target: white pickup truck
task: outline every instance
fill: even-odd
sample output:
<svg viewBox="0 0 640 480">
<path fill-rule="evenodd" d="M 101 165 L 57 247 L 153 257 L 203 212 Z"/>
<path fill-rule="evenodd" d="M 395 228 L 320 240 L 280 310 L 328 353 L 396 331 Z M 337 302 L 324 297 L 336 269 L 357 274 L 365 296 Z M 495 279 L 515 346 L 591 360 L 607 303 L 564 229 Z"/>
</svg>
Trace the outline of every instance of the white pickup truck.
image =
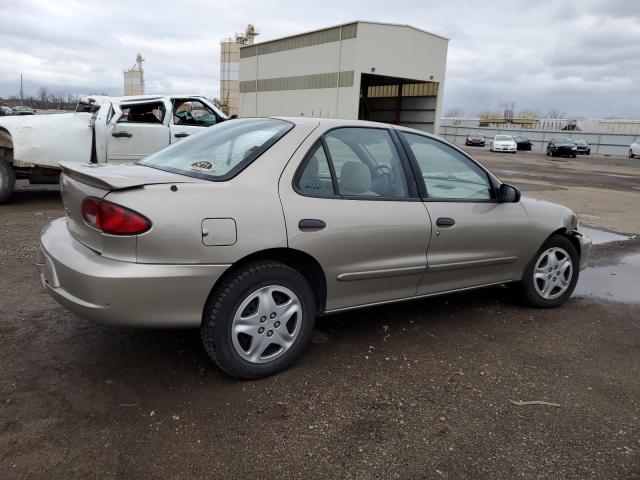
<svg viewBox="0 0 640 480">
<path fill-rule="evenodd" d="M 4 117 L 0 118 L 0 203 L 6 201 L 13 193 L 16 178 L 26 178 L 33 184 L 58 183 L 60 173 L 59 161 L 75 162 L 112 163 L 137 161 L 202 129 L 229 119 L 206 97 L 189 95 L 163 96 L 146 95 L 135 97 L 116 97 L 94 96 L 82 98 L 74 113 Z"/>
</svg>

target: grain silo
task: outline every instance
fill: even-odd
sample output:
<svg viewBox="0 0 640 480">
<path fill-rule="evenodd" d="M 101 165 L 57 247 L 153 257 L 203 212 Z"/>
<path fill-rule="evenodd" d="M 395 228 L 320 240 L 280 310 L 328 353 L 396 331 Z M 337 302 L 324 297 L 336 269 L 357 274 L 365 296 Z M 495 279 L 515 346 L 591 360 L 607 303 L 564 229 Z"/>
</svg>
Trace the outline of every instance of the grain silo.
<svg viewBox="0 0 640 480">
<path fill-rule="evenodd" d="M 225 39 L 221 41 L 220 75 L 220 96 L 219 100 L 221 108 L 226 114 L 230 116 L 238 113 L 239 83 L 240 47 L 244 45 L 252 45 L 254 42 L 254 37 L 259 34 L 252 24 L 248 24 L 243 34 L 235 34 L 234 37 Z"/>
<path fill-rule="evenodd" d="M 128 70 L 124 71 L 124 96 L 139 95 L 144 95 L 144 79 L 142 63 L 145 60 L 139 52 L 136 58 L 136 64 Z"/>
</svg>

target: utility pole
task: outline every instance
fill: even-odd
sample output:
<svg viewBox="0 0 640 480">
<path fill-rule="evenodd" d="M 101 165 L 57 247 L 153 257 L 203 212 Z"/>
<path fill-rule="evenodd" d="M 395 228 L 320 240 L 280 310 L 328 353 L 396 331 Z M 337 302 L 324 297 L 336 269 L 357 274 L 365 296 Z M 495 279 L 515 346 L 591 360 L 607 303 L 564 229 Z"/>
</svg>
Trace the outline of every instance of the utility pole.
<svg viewBox="0 0 640 480">
<path fill-rule="evenodd" d="M 23 82 L 23 77 L 21 73 L 20 75 L 20 94 L 21 104 L 24 104 L 24 99 Z"/>
</svg>

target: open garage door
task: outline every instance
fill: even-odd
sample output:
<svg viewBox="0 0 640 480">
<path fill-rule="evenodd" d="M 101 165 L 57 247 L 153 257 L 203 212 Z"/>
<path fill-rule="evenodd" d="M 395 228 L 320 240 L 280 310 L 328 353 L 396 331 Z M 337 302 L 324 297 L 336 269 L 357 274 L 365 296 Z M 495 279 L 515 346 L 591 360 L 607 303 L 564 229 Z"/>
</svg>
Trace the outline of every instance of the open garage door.
<svg viewBox="0 0 640 480">
<path fill-rule="evenodd" d="M 401 125 L 431 133 L 434 133 L 434 125 L 439 83 L 368 74 L 362 74 L 361 79 L 360 101 L 358 119 L 368 120 Z"/>
</svg>

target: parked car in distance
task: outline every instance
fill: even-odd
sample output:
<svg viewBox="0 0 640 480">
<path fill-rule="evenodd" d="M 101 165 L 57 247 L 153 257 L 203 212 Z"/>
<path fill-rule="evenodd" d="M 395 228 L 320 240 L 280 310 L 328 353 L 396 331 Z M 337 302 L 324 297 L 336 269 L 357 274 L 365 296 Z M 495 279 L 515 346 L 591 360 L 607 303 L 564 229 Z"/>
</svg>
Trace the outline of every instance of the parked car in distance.
<svg viewBox="0 0 640 480">
<path fill-rule="evenodd" d="M 136 327 L 199 327 L 206 352 L 229 375 L 244 378 L 264 377 L 286 368 L 300 355 L 311 336 L 316 316 L 510 282 L 517 284 L 527 303 L 535 307 L 559 307 L 572 293 L 591 248 L 590 240 L 579 231 L 577 215 L 566 207 L 523 197 L 459 148 L 421 131 L 373 122 L 298 117 L 242 119 L 221 123 L 133 164 L 110 165 L 62 163 L 61 190 L 66 216 L 49 224 L 42 230 L 37 263 L 44 286 L 58 302 L 80 316 L 102 324 Z"/>
<path fill-rule="evenodd" d="M 577 148 L 576 151 L 577 155 L 578 154 L 590 155 L 590 151 L 591 151 L 590 145 L 586 140 L 582 139 L 577 139 L 573 140 Z"/>
<path fill-rule="evenodd" d="M 490 151 L 495 152 L 505 152 L 516 153 L 517 149 L 517 145 L 513 137 L 509 135 L 496 135 L 490 142 Z"/>
<path fill-rule="evenodd" d="M 15 115 L 32 115 L 36 113 L 36 110 L 28 106 L 17 106 L 13 108 L 13 111 Z"/>
<path fill-rule="evenodd" d="M 569 156 L 575 158 L 577 155 L 577 147 L 575 143 L 569 138 L 552 138 L 547 146 L 547 156 Z"/>
<path fill-rule="evenodd" d="M 479 146 L 484 147 L 485 145 L 486 139 L 484 135 L 479 133 L 480 132 L 471 132 L 467 137 L 465 143 L 466 146 Z"/>
<path fill-rule="evenodd" d="M 532 142 L 527 137 L 520 135 L 513 137 L 515 142 L 517 146 L 517 150 L 526 151 L 531 151 L 532 149 Z"/>
<path fill-rule="evenodd" d="M 6 106 L 0 106 L 0 116 L 10 116 L 14 115 L 13 111 L 10 107 Z"/>
<path fill-rule="evenodd" d="M 640 156 L 640 137 L 636 138 L 634 142 L 630 145 L 629 152 L 628 154 L 629 158 L 633 158 L 636 156 Z"/>
</svg>

